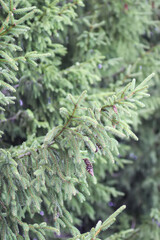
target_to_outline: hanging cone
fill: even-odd
[[[93,166],[91,162],[90,163],[89,159],[85,158],[86,159],[83,159],[86,165],[86,169],[88,173],[92,176],[94,176]]]

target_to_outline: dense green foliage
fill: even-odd
[[[0,0],[0,127],[1,131],[0,150],[0,229],[1,239],[61,239],[65,238],[80,239],[99,239],[99,232],[103,239],[110,240],[133,239],[158,240],[160,235],[159,184],[159,111],[160,104],[158,75],[159,71],[159,13],[160,1],[125,1],[94,0],[88,1],[74,0],[70,1],[50,0],[29,0]],[[118,218],[120,222],[113,224],[117,215],[125,208],[124,204],[128,207]],[[148,98],[148,81],[151,85],[150,89],[151,97]]]

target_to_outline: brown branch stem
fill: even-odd
[[[2,36],[9,32],[12,28],[16,26],[14,23],[13,25],[12,25],[4,31],[0,33],[0,36]]]

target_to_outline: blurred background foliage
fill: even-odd
[[[33,0],[27,1],[23,0],[19,2],[22,7],[36,6],[38,10],[34,17],[26,22],[30,30],[16,39],[18,45],[22,47],[24,52],[35,51],[42,53],[49,53],[50,57],[45,57],[35,63],[30,64],[21,62],[18,74],[19,82],[16,86],[16,104],[7,106],[4,120],[0,120],[0,129],[5,132],[1,140],[1,146],[18,145],[33,136],[37,137],[45,134],[54,126],[62,123],[59,111],[60,107],[66,105],[66,97],[68,93],[79,95],[83,90],[87,90],[89,94],[88,100],[97,103],[103,102],[103,97],[107,92],[109,96],[118,87],[126,84],[135,77],[139,83],[152,72],[156,74],[150,85],[151,98],[145,99],[145,108],[133,115],[134,130],[139,138],[139,142],[119,140],[121,144],[119,159],[117,165],[111,166],[99,155],[95,161],[94,170],[97,181],[97,185],[89,179],[90,196],[86,196],[86,201],[80,204],[76,197],[66,203],[74,219],[74,224],[83,232],[87,231],[100,219],[104,220],[106,216],[110,214],[122,204],[126,204],[127,209],[119,218],[118,224],[112,226],[111,231],[103,234],[103,239],[120,239],[115,233],[111,238],[107,236],[120,230],[134,229],[135,230],[121,235],[121,239],[158,240],[160,236],[160,160],[160,127],[160,83],[159,78],[160,68],[160,1],[140,0],[112,1],[106,0],[74,1]],[[47,214],[43,205],[40,215],[35,216],[36,221],[44,220],[52,225],[53,217]],[[0,20],[4,14],[0,12]]]

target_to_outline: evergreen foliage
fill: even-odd
[[[61,238],[80,239],[98,239],[100,232],[106,230],[114,223],[117,216],[126,206],[121,207],[106,220],[106,216],[112,213],[111,209],[106,209],[106,205],[114,197],[122,196],[125,186],[130,192],[130,170],[134,176],[133,166],[126,168],[126,175],[121,178],[121,187],[117,187],[113,174],[129,162],[126,157],[133,147],[137,152],[148,147],[148,139],[144,134],[144,130],[139,130],[140,145],[127,143],[132,139],[139,140],[132,128],[137,130],[142,118],[148,119],[159,107],[159,100],[158,91],[155,87],[158,81],[157,74],[152,82],[152,97],[148,99],[148,82],[155,75],[150,72],[158,72],[159,60],[158,50],[159,46],[150,46],[150,40],[147,35],[153,27],[157,27],[158,22],[152,15],[153,5],[144,1],[133,1],[128,0],[125,4],[120,1],[83,1],[79,0],[67,1],[54,0],[8,1],[0,0],[0,61],[1,83],[0,114],[1,136],[0,163],[1,167],[0,192],[0,227],[1,239],[57,239]],[[118,233],[104,235],[106,240],[133,238],[139,234],[139,239],[150,236],[146,230],[149,224],[140,224],[140,230],[128,230],[130,217],[123,213],[120,222],[121,229],[115,226]],[[159,233],[158,222],[159,224],[158,197],[153,206],[142,206],[152,209],[150,216],[154,220],[149,223],[154,226],[153,239],[158,239]],[[101,219],[95,227],[82,233],[78,230],[81,223],[80,219]],[[158,196],[158,176],[153,195]],[[152,159],[157,162],[156,154],[152,152]],[[139,161],[135,166],[135,173],[140,165]],[[159,5],[159,1],[156,2],[155,12]],[[153,168],[152,177],[157,169]],[[100,212],[95,216],[96,208]],[[106,177],[107,170],[111,177]],[[150,57],[151,52],[155,57]]]

